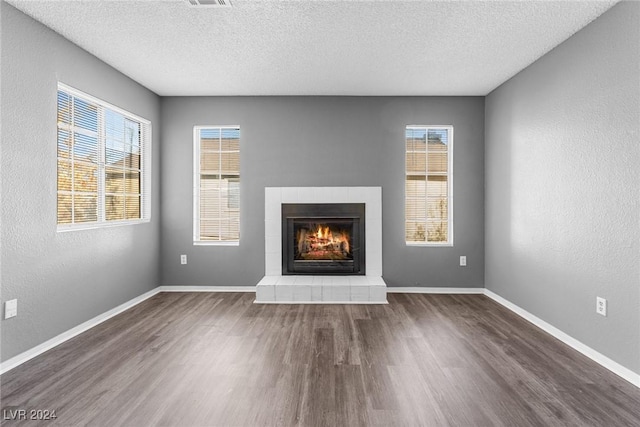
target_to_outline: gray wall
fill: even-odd
[[[1,143],[2,193],[1,216],[1,281],[2,301],[18,298],[18,317],[1,321],[1,360],[6,360],[156,287],[159,283],[159,141],[158,123],[160,102],[157,96],[56,34],[5,3],[1,1]],[[56,93],[58,80],[152,121],[153,131],[153,194],[152,219],[150,223],[104,229],[56,233]]]
[[[162,207],[162,284],[170,285],[253,286],[264,276],[264,188],[270,186],[381,186],[383,194],[383,275],[389,286],[483,287],[484,269],[483,247],[484,101],[482,97],[415,98],[375,97],[177,97],[162,99],[161,131],[163,138],[161,169]],[[405,247],[404,240],[404,131],[407,124],[454,125],[454,246],[445,248]],[[238,247],[192,246],[193,125],[241,125],[241,241]],[[459,267],[459,255],[468,255],[468,267]],[[188,254],[188,265],[179,265],[179,254]]]
[[[486,212],[485,281],[486,287],[633,371],[640,372],[640,85],[638,78],[640,63],[640,3],[623,3],[617,5],[581,31],[486,97]],[[595,313],[597,295],[608,299],[609,316],[603,317]]]

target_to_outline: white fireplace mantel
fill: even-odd
[[[256,303],[386,303],[386,285],[382,278],[382,187],[266,187],[265,192],[265,276],[257,285]],[[281,207],[282,203],[365,203],[365,232],[366,276],[282,276],[282,226]]]

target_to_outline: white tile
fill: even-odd
[[[282,254],[278,252],[265,252],[265,275],[269,276],[274,275],[278,276],[282,274]]]
[[[298,188],[298,203],[316,203],[314,191],[312,187],[307,187],[309,188]]]
[[[311,301],[323,301],[322,286],[320,285],[312,285],[310,286],[311,292]]]
[[[281,199],[281,188],[279,187],[265,187],[265,200],[269,199],[270,200],[280,203]]]
[[[275,285],[279,279],[280,276],[274,276],[266,275],[268,276],[264,276],[258,284],[258,286],[261,285]]]
[[[279,220],[281,217],[281,202],[280,189],[269,188],[265,189],[265,220]],[[274,190],[269,192],[267,190]]]
[[[292,275],[284,275],[286,276],[281,276],[277,283],[277,285],[294,285],[296,281],[297,277],[298,276]]]
[[[367,203],[366,213],[366,217],[367,221],[374,220],[381,220],[382,218],[381,202],[379,201],[371,201]]]
[[[349,277],[347,276],[331,276],[331,285],[334,286],[349,286]]]
[[[369,284],[364,286],[350,286],[350,301],[355,302],[368,302],[370,299],[370,288]]]
[[[386,284],[381,276],[377,275],[379,276],[366,276],[367,278],[367,280],[371,285],[378,286],[386,287]]]
[[[387,303],[386,294],[387,289],[386,286],[372,286],[369,288],[370,296],[369,298],[370,302]]]
[[[366,276],[350,276],[349,278],[349,282],[350,286],[367,286],[371,283],[370,282]]]
[[[282,203],[298,203],[299,200],[298,195],[298,187],[282,187],[281,199]]]
[[[369,266],[367,266],[367,273],[366,271],[367,276],[374,276],[378,277],[382,275],[382,271],[381,269],[377,269],[369,268]]]
[[[350,285],[335,285],[323,285],[323,301],[344,302],[350,301]]]
[[[382,187],[377,186],[379,187],[366,187],[367,200],[370,201],[381,201],[382,191]]]
[[[277,276],[282,274],[282,270],[281,266],[279,267],[275,267],[265,268],[265,274],[268,275]]]
[[[331,203],[331,187],[314,187],[313,190],[314,198],[313,203]]]
[[[272,220],[265,220],[265,236],[281,237],[281,235],[282,221],[280,217],[278,219]]]
[[[332,187],[331,190],[331,203],[347,203],[349,202],[349,198],[348,187]]]
[[[282,204],[278,203],[277,204],[273,204],[270,206],[265,206],[265,221],[281,221],[282,217],[281,209],[281,205]]]
[[[378,272],[382,270],[382,248],[379,246],[374,246],[370,248],[367,246],[366,261],[367,262],[366,269],[367,272],[374,271]],[[379,276],[382,274],[376,273],[375,276]]]
[[[311,286],[302,284],[303,285],[295,284],[292,287],[293,302],[294,301],[308,302],[311,301]]]
[[[265,190],[265,208],[270,207],[274,205],[279,205],[281,202],[281,189],[278,187],[266,187]]]
[[[365,189],[367,187],[348,187],[348,202],[353,203],[367,203],[367,195]]]
[[[293,301],[293,285],[285,284],[280,284],[275,286],[275,301],[285,302],[289,302]]]
[[[268,302],[275,301],[275,286],[273,285],[258,284],[256,287],[256,302]]]
[[[382,269],[382,247],[381,224],[381,220],[367,220],[365,225],[366,241],[366,256],[367,272],[370,268],[377,271]]]
[[[314,283],[313,282],[313,276],[303,275],[299,275],[297,276],[293,276],[296,278],[294,283],[296,284],[294,285],[305,285],[309,286]]]
[[[266,253],[281,253],[282,247],[282,237],[280,236],[275,236],[267,235],[265,239],[265,249]]]
[[[382,228],[382,223],[381,219],[372,219],[366,218],[365,230],[367,241],[371,241],[377,245],[382,245],[382,238],[381,234]]]

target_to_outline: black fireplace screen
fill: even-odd
[[[283,227],[283,274],[364,274],[364,204],[282,204]]]

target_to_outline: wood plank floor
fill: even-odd
[[[640,390],[553,338],[486,297],[479,295],[388,294],[389,305],[256,305],[253,293],[162,293],[1,376],[3,419],[20,410],[56,410],[56,419],[49,422],[2,420],[2,425],[179,426],[392,426],[640,426]]]

